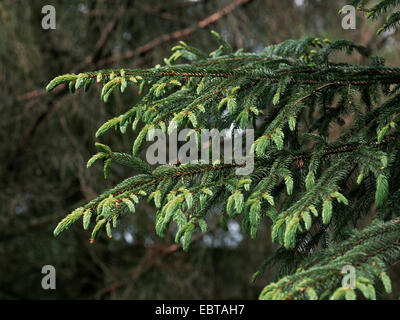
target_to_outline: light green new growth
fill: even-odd
[[[157,208],[155,230],[162,237],[172,223],[176,228],[175,241],[188,250],[194,232],[206,232],[212,209],[218,204],[223,206],[219,219],[223,229],[229,219],[239,220],[243,228],[254,240],[267,219],[272,221],[271,239],[280,245],[274,256],[266,260],[255,275],[253,280],[274,262],[280,266],[276,282],[266,285],[259,299],[353,299],[361,297],[374,300],[377,296],[375,288],[382,286],[388,293],[392,289],[386,270],[400,255],[400,172],[399,168],[400,68],[385,66],[382,58],[372,56],[366,48],[344,40],[334,41],[311,37],[298,41],[290,40],[266,48],[259,54],[235,51],[219,34],[212,32],[221,46],[209,55],[182,42],[173,48],[171,57],[164,60],[165,65],[145,70],[135,69],[104,70],[59,76],[48,84],[48,92],[63,83],[73,92],[96,83],[102,86],[101,97],[105,102],[112,101],[117,88],[122,92],[136,85],[144,95],[139,103],[101,126],[95,136],[100,137],[116,127],[124,135],[130,128],[138,132],[129,152],[115,152],[107,145],[96,143],[99,152],[86,163],[89,168],[96,160],[103,160],[105,177],[111,174],[114,165],[130,166],[137,173],[67,216],[54,230],[56,237],[83,216],[84,230],[92,226],[92,240],[104,228],[110,238],[118,220],[125,213],[135,213],[137,203],[143,199],[152,200]],[[213,164],[190,164],[150,166],[140,158],[146,136],[159,128],[165,133],[189,127],[197,137],[201,129],[226,129],[231,127],[255,130],[255,156],[254,171],[247,176],[238,176],[235,172],[242,164],[225,164],[223,159]],[[331,61],[334,52],[359,53],[370,61],[368,65],[355,65]],[[356,286],[354,290],[341,287],[342,267],[349,264],[356,268]],[[368,10],[368,18],[374,18],[388,11],[400,1],[383,0]],[[335,141],[328,141],[331,125],[344,123],[345,118],[350,124]],[[374,211],[374,221],[364,229],[356,231],[357,220]],[[382,30],[390,28],[400,20],[400,15],[396,12],[390,15]],[[359,0],[352,3],[364,8],[369,1]]]

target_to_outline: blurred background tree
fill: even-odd
[[[89,244],[87,233],[77,226],[60,238],[54,239],[52,233],[55,226],[66,213],[90,200],[128,175],[125,169],[115,169],[109,180],[104,181],[101,164],[86,170],[86,162],[95,151],[94,133],[102,123],[139,101],[134,91],[115,96],[111,103],[105,104],[100,101],[98,87],[86,94],[68,95],[63,87],[52,94],[46,94],[44,88],[50,79],[60,74],[111,67],[147,68],[163,62],[163,58],[170,55],[170,48],[180,40],[210,52],[217,45],[210,33],[214,29],[235,47],[258,52],[265,46],[289,39],[297,39],[310,35],[355,41],[388,58],[388,65],[399,65],[399,37],[397,33],[387,33],[379,38],[375,35],[376,25],[369,23],[358,13],[357,30],[343,30],[338,11],[347,1],[291,0],[170,0],[166,1],[88,0],[53,0],[57,15],[57,30],[43,30],[41,9],[49,1],[33,0],[28,5],[23,0],[2,0],[0,6],[0,206],[0,299],[11,299],[255,299],[265,284],[274,279],[267,273],[254,284],[250,284],[251,275],[273,250],[267,231],[261,241],[252,241],[242,233],[237,222],[228,222],[226,231],[212,229],[204,236],[197,237],[189,253],[184,253],[168,239],[159,239],[154,232],[154,208],[143,203],[134,217],[126,217],[112,240],[99,239],[94,245]],[[42,265],[55,265],[57,272],[57,291],[41,289]],[[116,150],[129,150],[132,137],[126,134],[117,139],[110,134],[103,139]],[[392,267],[393,292],[389,298],[397,298],[400,294],[400,277]]]

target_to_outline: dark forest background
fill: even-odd
[[[51,232],[63,216],[131,174],[127,169],[114,168],[108,180],[104,180],[101,163],[86,170],[86,162],[96,151],[94,134],[101,124],[136,103],[139,98],[135,90],[127,90],[124,95],[115,94],[106,105],[101,101],[99,89],[95,87],[87,93],[80,92],[72,95],[63,87],[51,93],[44,92],[45,85],[56,75],[112,67],[146,68],[159,64],[172,53],[170,49],[180,40],[207,51],[215,50],[217,44],[209,31],[216,30],[236,48],[259,52],[265,46],[289,39],[297,39],[312,35],[334,39],[344,38],[369,47],[377,54],[385,56],[389,65],[399,65],[399,35],[395,32],[376,37],[376,25],[369,23],[358,13],[357,30],[342,30],[339,11],[346,1],[316,0],[170,0],[166,1],[86,0],[31,1],[15,0],[0,0],[0,299],[255,299],[263,287],[274,278],[273,270],[269,271],[254,284],[250,283],[251,276],[273,250],[267,224],[254,242],[240,232],[239,225],[229,221],[227,231],[214,227],[205,235],[197,235],[188,254],[173,244],[171,234],[162,240],[154,234],[154,206],[145,203],[140,205],[135,216],[125,216],[111,241],[103,236],[94,244],[89,243],[89,234],[78,225],[55,240]],[[130,151],[133,134],[122,135],[106,135],[100,139],[115,150]],[[46,290],[41,287],[42,265],[55,265],[57,272],[57,290]],[[57,15],[57,30],[43,30],[41,8],[47,4],[55,5]],[[389,299],[400,297],[400,278],[398,266],[390,269],[394,290]],[[355,56],[353,63],[363,63],[360,57]]]

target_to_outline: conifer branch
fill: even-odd
[[[48,83],[47,90],[51,91],[60,85],[67,85],[72,93],[80,89],[88,90],[95,83],[102,86],[101,98],[106,102],[112,101],[115,90],[125,91],[129,86],[137,86],[142,98],[138,104],[100,126],[96,134],[98,138],[116,128],[124,135],[130,126],[134,132],[140,127],[132,144],[132,153],[115,152],[107,145],[96,143],[100,150],[87,163],[88,168],[97,160],[104,160],[104,174],[107,178],[114,163],[129,166],[137,173],[74,211],[60,222],[54,232],[56,236],[82,217],[85,230],[95,220],[91,236],[92,242],[104,227],[109,237],[123,214],[134,213],[140,200],[154,201],[157,211],[155,215],[155,231],[161,238],[172,222],[177,226],[175,241],[188,251],[192,237],[197,228],[204,233],[214,213],[211,208],[218,204],[223,208],[222,217],[241,221],[243,231],[255,239],[263,219],[271,219],[271,238],[282,246],[271,261],[286,257],[283,267],[291,265],[280,280],[267,286],[260,294],[261,299],[325,299],[356,298],[359,291],[367,300],[376,298],[375,287],[379,278],[389,293],[391,284],[384,270],[400,256],[397,210],[399,198],[396,165],[398,161],[400,113],[400,68],[386,67],[380,57],[372,57],[368,49],[345,40],[334,41],[311,37],[298,41],[290,40],[266,48],[259,54],[236,51],[219,35],[213,32],[220,46],[208,55],[182,41],[172,49],[172,55],[164,60],[165,65],[147,69],[107,69],[59,76]],[[244,176],[238,176],[235,170],[248,164],[240,162],[225,163],[222,156],[212,164],[195,163],[174,165],[162,165],[152,168],[139,158],[145,146],[145,137],[153,135],[156,128],[165,134],[188,128],[199,144],[202,129],[254,129],[255,139],[251,149],[254,153],[254,171]],[[370,65],[363,66],[332,62],[333,53],[342,50],[349,54],[356,52],[371,59]],[[342,267],[349,264],[357,269],[356,289],[344,290],[340,285]],[[373,211],[376,218],[370,226],[360,231],[348,230],[350,223]],[[343,124],[345,117],[349,123],[348,128],[336,139],[329,141],[329,128],[336,123]],[[385,11],[385,7],[376,7],[374,12]],[[212,141],[211,147],[220,141]]]

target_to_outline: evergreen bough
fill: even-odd
[[[126,213],[135,213],[135,205],[143,199],[153,200],[157,208],[155,229],[161,237],[172,222],[177,225],[176,242],[182,241],[183,249],[188,250],[192,235],[196,229],[207,232],[207,216],[212,208],[222,204],[220,215],[221,225],[228,219],[240,219],[243,230],[255,238],[262,219],[270,218],[272,240],[280,245],[273,256],[268,258],[254,275],[253,280],[274,263],[278,265],[277,281],[266,286],[260,294],[260,299],[375,299],[381,287],[391,293],[391,284],[386,269],[400,258],[400,172],[399,168],[400,68],[385,66],[383,58],[372,56],[366,48],[344,40],[334,41],[310,37],[299,41],[289,40],[277,45],[268,46],[259,54],[236,51],[218,34],[213,32],[220,46],[209,55],[182,42],[172,49],[173,54],[165,61],[165,65],[145,70],[133,69],[104,70],[59,76],[48,84],[48,92],[61,84],[68,84],[71,93],[83,87],[86,91],[95,82],[102,84],[101,98],[107,103],[114,89],[125,90],[129,84],[138,85],[140,94],[146,92],[140,102],[121,115],[108,121],[97,130],[96,138],[117,127],[123,134],[130,127],[134,130],[140,128],[130,153],[115,152],[107,145],[95,143],[99,150],[87,163],[88,168],[97,160],[103,159],[105,179],[114,163],[134,168],[138,173],[66,216],[53,231],[56,236],[82,217],[84,230],[94,221],[91,237],[92,242],[102,228],[110,238],[119,218]],[[251,128],[255,129],[255,170],[247,176],[236,176],[237,163],[190,164],[162,165],[153,169],[138,156],[146,136],[153,128],[167,132],[181,128],[193,128],[193,134],[198,135],[201,129]],[[400,0],[381,0],[368,9],[369,0],[356,0],[351,3],[367,13],[372,20],[385,13],[389,14],[379,33],[396,25],[400,19],[400,12],[390,13]],[[370,60],[369,66],[332,62],[330,56],[341,49],[350,54],[355,51]],[[342,288],[343,268],[346,264],[356,268],[355,288]],[[345,125],[345,119],[348,125],[337,139],[329,140],[330,129],[333,124]],[[356,228],[358,222],[372,213],[374,217],[368,226],[360,230]],[[188,63],[176,64],[177,59],[185,59]]]

